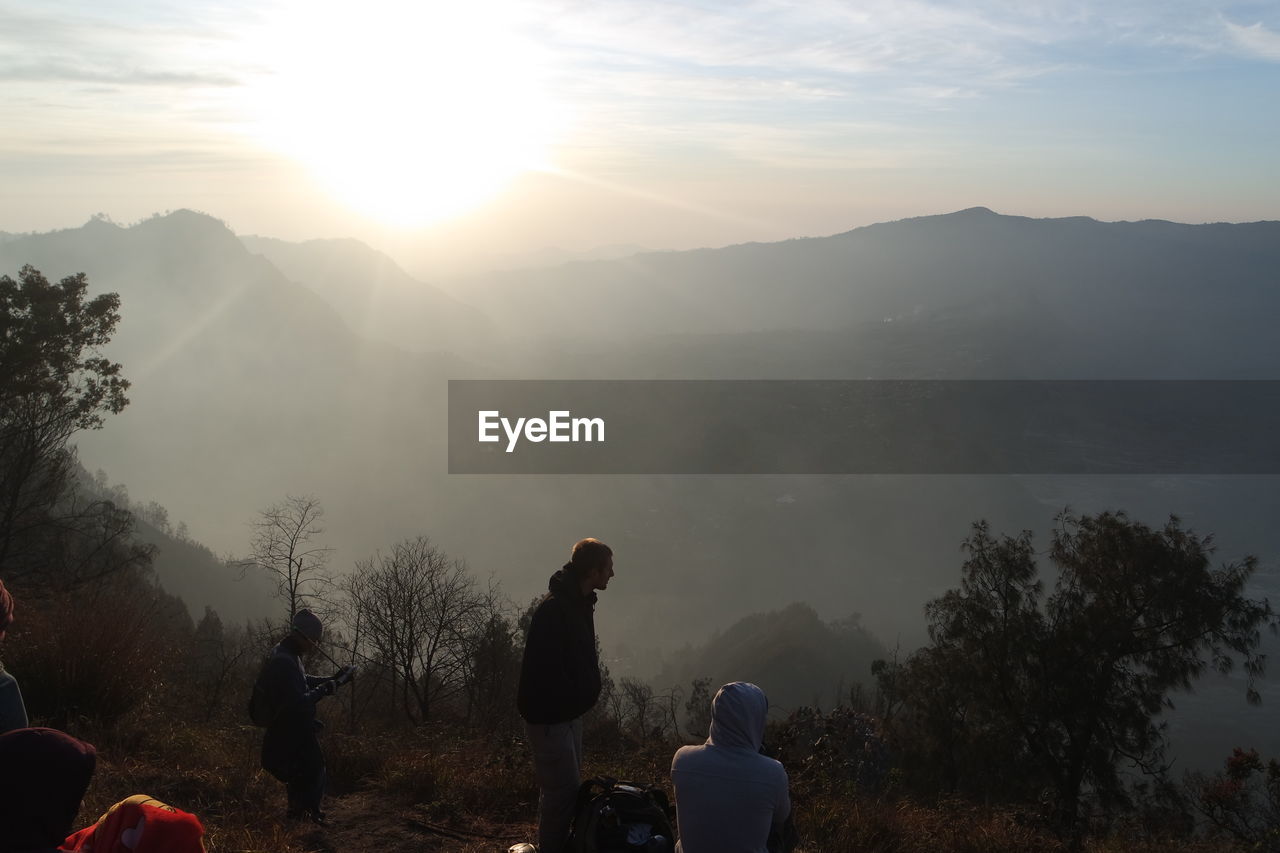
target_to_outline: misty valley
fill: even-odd
[[[131,512],[130,558],[166,595],[163,616],[221,636],[278,623],[299,606],[330,607],[344,643],[357,643],[391,604],[339,611],[416,553],[487,614],[496,654],[518,653],[530,611],[577,539],[595,536],[613,548],[615,577],[599,596],[594,619],[616,716],[634,745],[697,732],[706,691],[735,679],[760,684],[799,750],[804,725],[892,713],[928,674],[913,652],[949,648],[933,665],[958,672],[990,651],[959,628],[982,620],[953,597],[971,581],[966,606],[982,601],[982,581],[1016,565],[1032,573],[1001,580],[1022,604],[1001,606],[1035,622],[1049,639],[1071,618],[1079,637],[1100,638],[1123,617],[1097,621],[1067,599],[1105,596],[1109,581],[1091,580],[1089,550],[1135,541],[1199,567],[1221,601],[1257,601],[1280,594],[1280,489],[1269,470],[1199,471],[1092,475],[1056,472],[709,475],[648,471],[626,474],[450,474],[449,380],[1279,380],[1280,222],[1197,225],[1017,217],[976,209],[868,226],[834,236],[602,259],[423,280],[358,240],[287,241],[236,234],[212,216],[181,209],[123,227],[99,216],[77,229],[0,236],[0,273],[13,277],[28,264],[52,282],[83,272],[90,295],[119,293],[119,324],[100,350],[128,382],[126,406],[74,434],[78,511],[105,504]],[[1277,673],[1251,678],[1244,635],[1259,627],[1261,655],[1277,650],[1267,611],[1213,647],[1238,659],[1233,669],[1189,665],[1151,714],[1175,772],[1213,773],[1237,746],[1279,756]],[[468,413],[469,435],[499,455],[537,445],[607,443],[602,412],[578,408]],[[263,521],[297,509],[310,500],[323,518],[305,538],[325,579],[286,604],[258,558]],[[402,685],[404,708],[418,727],[454,712],[511,705],[510,687],[449,688],[474,662]],[[695,459],[724,450],[716,435],[689,428],[690,408],[672,407],[643,439]],[[967,453],[944,423],[894,423],[894,439],[944,455]],[[1269,402],[1218,412],[1207,399],[1187,399],[1185,414],[1212,432],[1239,420],[1276,416]],[[1028,416],[1013,397],[984,407],[981,417],[1018,427]],[[6,663],[49,695],[18,663],[42,660],[14,634],[4,648]],[[1140,573],[1127,581],[1150,608],[1173,586],[1145,583]],[[1124,438],[1138,448],[1165,439],[1160,423],[1144,423]],[[764,422],[735,439],[748,455],[776,424]],[[221,679],[204,704],[240,701]],[[1116,756],[1120,786],[1143,776]],[[1194,609],[1184,601],[1169,605],[1172,621]],[[1091,795],[1124,799],[1095,779]],[[15,595],[25,576],[5,566]],[[1047,683],[1079,684],[1065,672]]]

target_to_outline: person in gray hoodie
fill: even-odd
[[[671,769],[680,838],[676,853],[766,853],[771,829],[780,832],[791,810],[788,776],[781,763],[760,753],[769,703],[763,691],[753,683],[733,682],[722,686],[712,701],[712,720],[707,740],[703,745],[682,747],[675,753]]]

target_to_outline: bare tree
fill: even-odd
[[[316,497],[288,495],[285,500],[262,511],[257,521],[253,522],[252,555],[247,565],[255,565],[275,578],[279,595],[288,603],[288,619],[290,623],[303,602],[303,587],[318,582],[327,583],[328,579],[324,572],[331,549],[316,542],[325,529],[321,523],[323,508]]]
[[[642,745],[648,742],[656,721],[661,728],[661,707],[656,698],[652,687],[639,679],[623,676],[619,682],[619,686],[623,699],[624,717],[619,719]]]
[[[362,578],[357,574],[347,576],[343,584],[344,596],[342,612],[345,622],[351,633],[346,649],[350,664],[361,664],[365,666],[358,686],[362,687],[373,681],[374,690],[353,688],[347,691],[347,721],[349,733],[355,734],[360,707],[369,705],[371,694],[376,691],[376,686],[382,681],[383,668],[365,654],[366,635],[363,611],[359,604],[363,597]],[[365,701],[359,701],[362,693]]]
[[[690,694],[684,705],[687,729],[692,736],[700,737],[709,730],[711,719],[711,708],[712,694],[710,689],[712,682],[711,677],[702,677],[692,680]]]
[[[441,701],[459,696],[466,689],[466,678],[473,661],[474,641],[492,613],[486,594],[478,590],[463,561],[451,560],[425,536],[397,544],[390,555],[379,555],[359,563],[348,587],[368,645],[377,659],[392,672],[394,692],[407,718],[416,724],[427,720]]]
[[[678,710],[681,701],[684,697],[683,690],[678,686],[672,686],[667,692],[658,697],[661,702],[665,703],[663,723],[664,731],[666,724],[670,724],[671,735],[676,739],[680,738],[679,714]]]
[[[606,710],[606,716],[612,719],[620,734],[624,732],[628,709],[626,699],[622,690],[615,684],[611,684],[606,692],[603,688],[601,698],[597,705],[597,709],[603,706]]]
[[[135,522],[132,512],[107,500],[95,499],[73,479],[63,486],[54,512],[43,517],[38,528],[26,532],[22,540],[32,550],[26,555],[11,552],[11,561],[6,566],[6,581],[21,580],[24,596],[30,598],[55,598],[118,573],[134,571],[145,575],[149,573],[155,547],[134,540]],[[66,455],[74,462],[74,450],[67,450]],[[38,560],[25,559],[34,555]]]
[[[467,722],[490,732],[512,721],[516,700],[515,692],[519,677],[522,651],[517,627],[508,616],[508,604],[493,581],[482,595],[482,609],[467,640],[468,650],[465,660],[465,680],[467,692]]]

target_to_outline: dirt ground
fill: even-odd
[[[429,819],[420,807],[389,806],[375,795],[367,793],[355,793],[329,799],[326,804],[329,826],[306,830],[299,837],[308,853],[433,853],[505,853],[510,846],[523,841],[533,841],[534,823],[516,825],[446,826]]]

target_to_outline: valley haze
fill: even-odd
[[[100,217],[68,230],[3,237],[0,264],[9,271],[29,262],[51,278],[84,271],[94,292],[120,292],[122,321],[109,350],[133,383],[130,406],[99,431],[78,436],[81,459],[142,500],[156,500],[218,554],[245,555],[255,513],[289,494],[312,494],[322,502],[333,566],[339,570],[409,537],[425,535],[501,587],[519,607],[541,592],[575,539],[593,534],[615,548],[618,578],[600,604],[599,632],[616,674],[656,675],[686,643],[701,643],[742,617],[808,601],[823,620],[853,619],[887,648],[911,649],[925,641],[922,605],[958,583],[962,541],[980,517],[1001,533],[1031,529],[1045,542],[1056,512],[1121,508],[1154,525],[1174,511],[1198,531],[1215,533],[1225,560],[1255,552],[1264,562],[1258,584],[1277,588],[1276,481],[1265,476],[997,476],[543,477],[449,476],[446,466],[446,385],[452,379],[1280,379],[1274,318],[1280,315],[1280,223],[1188,225],[1159,221],[1106,223],[1087,218],[1035,219],[974,209],[879,224],[827,237],[633,256],[430,282],[416,280],[384,254],[353,240],[297,242],[239,237],[213,216],[180,210],[123,227]],[[1269,749],[1280,746],[1263,722],[1270,706],[1247,709],[1228,685],[1208,686],[1187,706],[1222,707]],[[248,595],[231,618],[263,614],[268,603]],[[1206,758],[1231,747],[1196,734]],[[1272,678],[1262,685],[1269,702],[1280,700]]]

